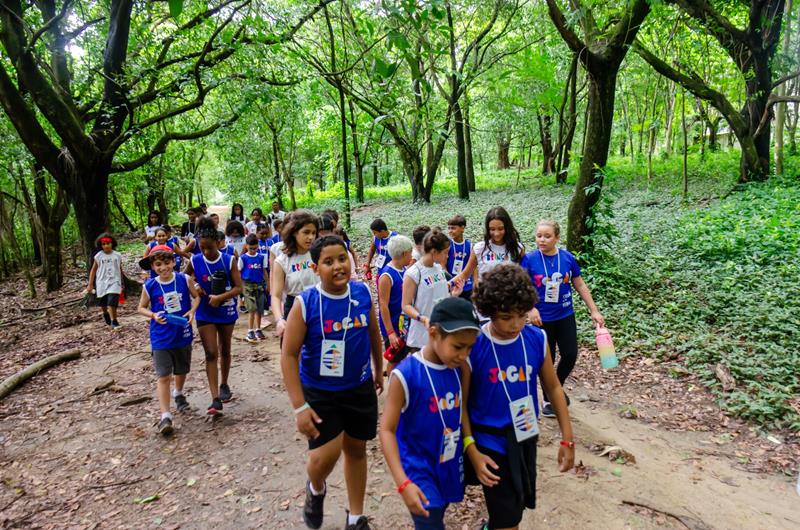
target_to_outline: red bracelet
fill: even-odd
[[[389,337],[396,334],[395,333],[394,331],[390,331],[387,333],[387,337]]]
[[[560,443],[561,446],[569,447],[574,449],[575,445],[574,441],[569,441],[561,440]]]
[[[397,488],[397,492],[400,493],[402,493],[405,488],[412,483],[411,479],[407,479]]]

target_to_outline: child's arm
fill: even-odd
[[[406,276],[404,279],[402,295],[402,304],[403,312],[410,317],[423,323],[427,329],[429,325],[429,320],[427,316],[421,315],[419,311],[413,306],[413,302],[416,296],[418,285],[412,278]]]
[[[291,309],[286,326],[289,332],[285,334],[281,350],[281,369],[285,386],[292,406],[295,411],[297,430],[302,434],[311,439],[317,438],[320,434],[315,425],[323,421],[307,403],[303,394],[299,373],[299,359],[301,348],[307,332],[307,327],[302,315],[300,303],[295,303]]]
[[[196,311],[201,301],[200,296],[199,290],[194,287],[194,279],[187,275],[187,285],[189,290],[192,297],[192,303],[191,307],[189,311],[182,316],[189,319],[190,325],[194,320]]]
[[[394,328],[394,324],[391,320],[390,308],[388,304],[391,292],[392,281],[388,274],[383,274],[379,279],[378,285],[379,289],[378,299],[379,303],[380,315],[387,333],[391,346],[396,349],[399,345],[399,339]]]
[[[396,436],[396,432],[402,408],[405,403],[405,398],[402,384],[395,381],[395,377],[390,379],[388,395],[384,405],[379,431],[381,446],[387,464],[398,488],[405,484],[408,478],[402,466]],[[402,497],[410,512],[416,515],[428,517],[429,513],[425,508],[429,502],[420,488],[412,482],[406,485],[401,492]]]
[[[287,324],[286,319],[286,315],[283,315],[283,293],[285,285],[285,273],[280,264],[276,262],[274,267],[271,268],[271,276],[270,280],[271,284],[271,306],[272,312],[275,318],[276,326],[275,332],[277,336],[282,337]]]
[[[499,466],[488,456],[479,451],[473,440],[469,445],[465,445],[464,453],[470,460],[478,478],[481,483],[489,487],[496,485],[499,481],[500,477],[492,473],[491,469],[498,470]],[[467,406],[469,395],[471,380],[471,371],[466,361],[461,368],[462,402],[462,441],[472,437],[472,433]]]
[[[159,313],[154,313],[150,308],[150,301],[149,296],[146,289],[143,287],[141,294],[138,309],[137,307],[137,312],[142,315],[148,318],[148,320],[155,320],[159,324],[166,324],[166,319]]]
[[[383,377],[383,366],[382,345],[379,327],[377,320],[374,304],[371,302],[370,307],[368,331],[370,339],[372,361],[374,369],[374,384],[378,394],[382,393],[384,388]]]
[[[583,276],[577,276],[572,278],[572,283],[578,293],[590,311],[591,317],[596,326],[604,326],[604,318],[597,308],[589,289],[582,277]]]
[[[268,261],[268,257],[265,256],[262,262],[263,282],[264,282],[265,290],[267,294],[270,292],[269,285],[269,276]]]
[[[98,262],[93,259],[93,263],[89,275],[88,285],[85,290],[86,294],[91,293],[93,287],[98,266]]]
[[[352,255],[355,269],[357,270],[359,267],[359,262],[357,253],[354,251],[351,244],[351,248],[348,248],[348,252]]]
[[[472,275],[474,275],[475,285],[477,285],[477,258],[473,247],[470,253],[470,256],[467,263],[465,267],[462,271],[455,279],[463,282]]]
[[[191,259],[191,253],[194,248],[196,242],[193,238],[189,238],[187,244],[186,242],[185,250],[188,255],[189,255],[188,259]]]
[[[370,267],[376,248],[375,244],[373,239],[370,245],[370,248],[368,252],[366,260],[363,265],[365,271],[369,271]]]
[[[573,436],[570,418],[566,401],[562,387],[557,377],[549,350],[549,346],[546,346],[546,350],[542,367],[539,374],[543,387],[547,394],[555,411],[561,432],[562,436],[562,441],[569,442],[573,442]],[[564,445],[560,445],[558,453],[558,458],[559,468],[561,472],[567,471],[573,467],[574,463],[574,447],[569,447]]]

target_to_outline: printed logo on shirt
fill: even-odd
[[[368,326],[367,313],[362,313],[364,314],[357,315],[353,318],[346,317],[340,321],[330,320],[325,320],[323,323],[323,327],[325,334],[340,331],[347,329],[359,328]]]
[[[461,394],[455,394],[451,392],[447,392],[444,396],[438,399],[438,409],[437,406],[437,400],[435,396],[430,397],[428,409],[431,413],[436,413],[440,410],[445,411],[452,410],[461,406]]]
[[[534,368],[530,365],[527,366],[527,371],[523,371],[522,366],[518,367],[510,364],[505,370],[500,370],[495,367],[489,369],[489,381],[494,384],[498,383],[501,379],[511,383],[520,382],[524,382],[530,378]]]
[[[460,260],[465,260],[467,257],[467,253],[464,251],[454,251],[454,259],[457,260],[462,259]]]
[[[487,251],[482,256],[484,262],[488,262],[505,261],[507,256],[505,253],[501,254],[496,253],[493,251]]]
[[[298,272],[311,269],[311,263],[312,262],[308,261],[307,262],[297,263],[292,264],[290,273],[291,272]]]
[[[258,270],[262,269],[262,263],[258,262],[247,263],[247,268],[251,270]]]
[[[435,283],[445,281],[446,279],[445,274],[436,272],[435,274],[424,277],[422,280],[425,284],[429,286]]]
[[[534,274],[533,279],[534,284],[537,288],[542,286],[545,275],[541,274]],[[563,275],[562,283],[566,284],[570,283],[571,277],[570,273],[568,272]],[[552,274],[560,274],[555,272]]]

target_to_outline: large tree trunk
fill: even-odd
[[[88,271],[95,249],[94,245],[96,237],[110,229],[110,218],[107,199],[109,175],[107,170],[98,167],[90,176],[84,174],[83,181],[90,180],[92,184],[75,190],[72,197],[73,208],[81,237]]]
[[[466,90],[463,97],[464,103],[463,109],[464,126],[465,148],[465,160],[467,180],[470,193],[476,191],[476,184],[474,170],[472,136],[470,122],[469,105],[469,101]]]
[[[758,132],[758,136],[752,136],[752,148],[756,149],[754,153],[749,151],[749,141],[739,138],[742,149],[740,182],[757,181],[765,180],[769,177],[770,171],[771,127],[770,120],[766,121],[758,131],[762,117],[767,109],[768,100],[772,90],[772,77],[770,61],[772,54],[765,51],[753,52],[753,68],[755,75],[750,78],[746,78],[746,95],[744,112],[749,125],[750,136]]]
[[[556,154],[553,147],[551,129],[552,118],[549,113],[542,115],[537,110],[537,118],[539,126],[540,140],[543,154],[542,175],[551,175],[554,171]]]
[[[568,249],[573,252],[592,252],[591,240],[586,237],[592,232],[592,227],[587,222],[592,216],[592,209],[599,200],[603,181],[603,174],[607,161],[612,130],[615,89],[617,72],[616,68],[594,68],[589,74],[588,119],[585,144],[575,191],[568,209]]]
[[[466,146],[463,116],[461,106],[457,99],[453,104],[454,109],[455,125],[455,139],[457,154],[457,172],[458,194],[461,199],[469,199],[469,184],[467,176],[466,161]]]
[[[775,114],[775,150],[774,154],[775,166],[775,173],[779,175],[783,174],[784,170],[783,160],[784,156],[784,132],[786,109],[787,102],[779,102],[777,106]],[[788,55],[791,35],[791,16],[793,0],[786,0],[784,17],[785,21],[783,33],[782,52],[784,56]],[[787,84],[783,82],[778,88],[778,96],[786,96]]]
[[[509,158],[510,142],[504,133],[497,137],[497,147],[498,151],[497,166],[498,169],[507,169],[511,167]]]

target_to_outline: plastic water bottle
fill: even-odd
[[[161,316],[168,322],[166,323],[178,326],[183,327],[188,323],[188,319],[181,316],[168,313],[165,313]]]
[[[615,352],[615,349],[612,338],[608,330],[604,327],[598,325],[596,329],[596,342],[599,353],[602,368],[607,369],[618,367],[619,362]]]

